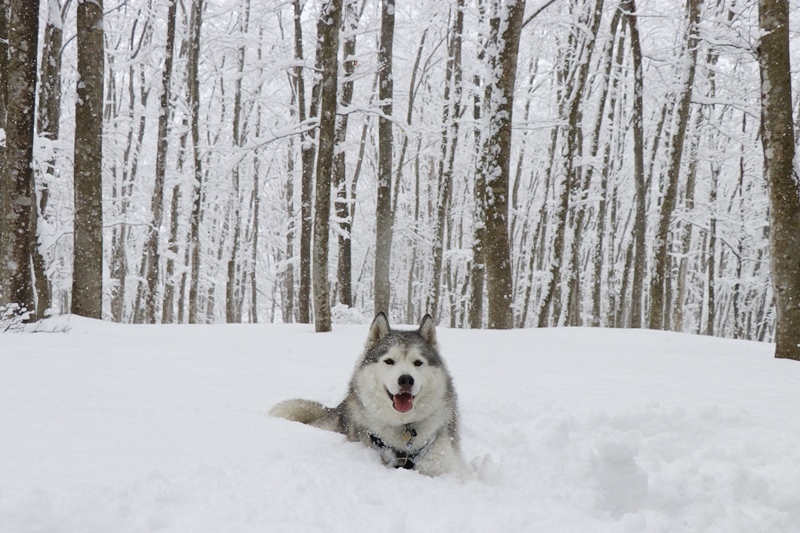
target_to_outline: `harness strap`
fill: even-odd
[[[436,435],[434,434],[433,438],[426,442],[420,449],[413,453],[396,449],[386,444],[376,435],[372,433],[368,433],[371,441],[379,450],[385,461],[396,468],[413,469],[418,461],[422,459],[436,440]]]

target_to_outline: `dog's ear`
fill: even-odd
[[[375,317],[369,331],[366,346],[370,347],[377,343],[389,333],[390,329],[388,319],[384,312],[379,312]]]
[[[418,332],[429,345],[436,347],[437,345],[437,341],[435,328],[435,324],[434,320],[430,314],[426,314],[423,318]]]

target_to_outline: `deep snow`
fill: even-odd
[[[266,411],[279,400],[301,396],[335,406],[340,401],[368,327],[336,325],[334,333],[320,334],[303,325],[129,326],[61,316],[45,325],[51,329],[69,328],[69,333],[6,334],[0,337],[0,532],[246,531],[322,531],[748,532],[800,532],[800,363],[774,359],[772,345],[652,331],[568,328],[489,331],[439,329],[439,338],[459,394],[464,457],[474,470],[474,479],[431,478],[382,466],[376,452],[332,433],[270,417]]]

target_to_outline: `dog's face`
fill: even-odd
[[[379,313],[374,320],[367,340],[365,353],[357,372],[356,387],[360,400],[374,412],[379,413],[388,422],[399,424],[413,422],[429,416],[447,392],[447,380],[442,361],[438,353],[435,332],[435,326],[431,317],[426,315],[418,331],[394,331],[389,328],[388,321],[383,313]]]
[[[376,362],[374,372],[386,389],[388,397],[392,400],[393,408],[399,412],[407,412],[413,409],[413,403],[423,386],[428,371],[420,368],[430,364],[415,346],[396,346],[392,345]]]

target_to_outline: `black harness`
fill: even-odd
[[[436,437],[435,435],[419,449],[415,452],[399,450],[384,443],[382,439],[373,433],[368,433],[370,439],[373,444],[380,452],[386,463],[396,468],[413,469],[428,451],[434,442]],[[417,435],[416,431],[412,428],[407,427],[403,437],[406,442],[407,450],[411,450],[413,446],[413,442],[411,439]]]

